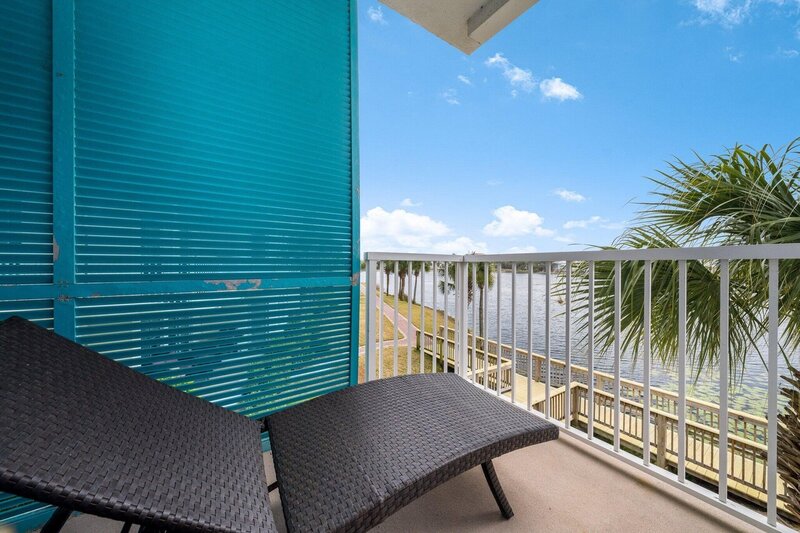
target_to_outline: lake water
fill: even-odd
[[[745,367],[735,383],[729,390],[729,407],[765,417],[767,409],[767,371],[758,353],[754,350],[747,355]],[[533,274],[533,351],[543,355],[545,350],[545,274]],[[687,395],[718,404],[719,392],[718,368],[714,368],[703,372],[697,377],[695,370],[687,365]],[[517,273],[516,278],[516,337],[518,348],[527,349],[528,326],[527,307],[527,273]],[[565,351],[565,326],[564,303],[553,297],[551,303],[551,358],[563,360]],[[511,345],[511,331],[512,273],[503,271],[500,275],[500,312],[501,342]],[[654,359],[651,364],[651,385],[675,392],[678,390],[677,369],[666,368]],[[496,339],[498,313],[497,308],[497,281],[487,296],[487,331],[490,339]],[[622,354],[621,377],[642,382],[643,361],[635,359],[629,354]],[[612,350],[604,352],[597,349],[595,353],[595,370],[613,373],[614,358]],[[587,367],[587,348],[578,344],[578,334],[572,334],[572,363]],[[425,282],[425,306],[432,306],[433,285],[432,272],[427,272]],[[451,293],[448,297],[448,312],[455,315],[455,298]],[[787,367],[785,360],[779,356],[779,375],[786,375]],[[443,309],[444,299],[443,294],[437,293],[437,308]],[[579,318],[573,315],[572,330],[576,330]],[[468,323],[471,327],[473,304],[469,308]],[[789,356],[793,364],[797,364],[799,354]],[[766,341],[759,344],[766,359]],[[518,369],[528,368],[525,363],[518,360]],[[554,290],[558,277],[555,273],[552,277]],[[417,303],[421,297],[417,288]],[[473,308],[478,312],[477,300]],[[394,287],[390,279],[390,291]]]

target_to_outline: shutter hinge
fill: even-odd
[[[355,286],[354,287],[358,285],[360,276],[360,273],[353,273],[351,277],[351,286]]]

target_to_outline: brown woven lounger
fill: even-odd
[[[261,453],[260,434],[261,424],[164,385],[21,318],[13,317],[0,323],[0,490],[59,506],[43,531],[58,531],[74,510],[124,521],[123,531],[138,523],[145,531],[276,532],[270,509]],[[426,491],[480,463],[500,508],[506,518],[513,515],[494,473],[490,459],[521,447],[557,438],[558,428],[482,391],[451,373],[400,377],[377,381],[333,393],[270,416],[267,420],[282,503],[289,531],[362,531],[372,527]]]

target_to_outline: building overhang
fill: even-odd
[[[536,3],[537,0],[379,0],[384,4],[413,21],[465,53],[469,55]]]

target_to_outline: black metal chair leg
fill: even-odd
[[[40,533],[58,533],[62,528],[70,516],[73,511],[59,506],[54,512],[40,531]]]
[[[510,519],[514,514],[512,509],[504,493],[501,485],[497,477],[492,461],[488,461],[482,464],[483,472],[493,495],[502,515],[506,519]]]
[[[132,523],[128,521],[126,521],[120,531],[120,533],[129,533],[131,529],[132,525]]]

